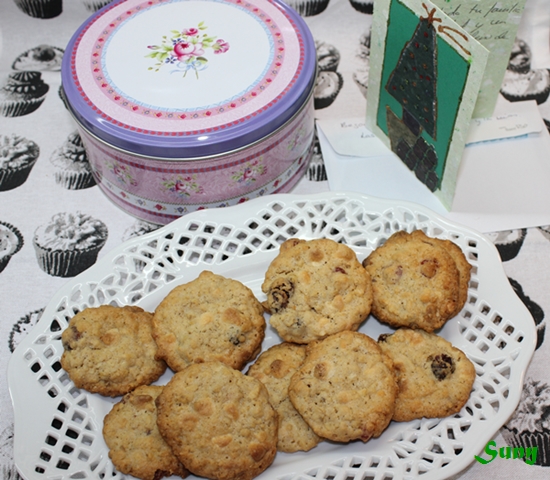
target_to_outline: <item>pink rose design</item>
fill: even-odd
[[[185,184],[181,181],[179,180],[175,182],[174,187],[175,192],[184,192],[186,189]]]
[[[198,35],[199,31],[197,28],[187,28],[189,29],[184,29],[182,33],[185,37],[185,35],[190,36],[194,36]]]
[[[173,51],[174,55],[179,59],[177,60],[183,61],[192,57],[203,55],[204,51],[201,43],[194,44],[187,42],[180,42],[175,45]]]
[[[213,45],[212,47],[214,52],[214,54],[219,54],[227,52],[229,48],[229,44],[225,41],[221,39],[218,39]]]

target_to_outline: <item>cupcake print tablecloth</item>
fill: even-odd
[[[35,324],[54,293],[73,277],[101,258],[103,254],[128,239],[154,230],[157,226],[139,221],[124,213],[106,199],[95,184],[76,126],[59,96],[61,57],[72,34],[92,13],[110,2],[97,0],[3,0],[0,6],[0,415],[0,480],[10,480],[20,478],[13,464],[13,415],[6,378],[6,371],[10,355]],[[513,288],[531,311],[538,335],[537,350],[526,377],[525,394],[515,416],[504,426],[495,438],[496,444],[525,445],[527,441],[548,452],[539,455],[539,465],[528,465],[521,461],[496,460],[489,465],[474,463],[457,478],[547,478],[549,470],[550,377],[545,367],[550,359],[550,344],[546,338],[546,317],[550,307],[550,226],[538,225],[531,228],[491,234]],[[288,0],[305,19],[315,37],[319,66],[318,81],[314,93],[317,118],[340,118],[362,117],[366,109],[366,95],[369,67],[370,30],[374,0]],[[542,115],[550,128],[549,74],[550,16],[545,0],[529,0],[526,19],[520,30],[501,94],[510,101],[532,98],[537,100]],[[319,145],[309,169],[293,192],[304,194],[328,191],[329,186]],[[53,256],[48,248],[54,245],[57,254]]]

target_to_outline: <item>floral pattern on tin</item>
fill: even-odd
[[[233,172],[231,177],[234,182],[238,185],[243,186],[248,186],[257,181],[258,177],[266,174],[268,170],[266,166],[258,160],[254,160],[245,164],[242,168],[237,171]]]
[[[137,181],[133,177],[131,173],[131,169],[127,166],[119,163],[119,162],[114,161],[112,162],[107,162],[106,165],[109,170],[115,177],[118,182],[125,185],[137,186]]]
[[[199,78],[198,72],[207,68],[208,59],[205,56],[206,50],[211,49],[215,55],[223,54],[229,50],[229,43],[214,36],[210,36],[202,32],[208,28],[201,21],[197,27],[187,28],[181,31],[175,30],[170,31],[171,36],[163,36],[161,45],[149,45],[147,48],[153,51],[145,56],[151,58],[157,62],[153,67],[149,67],[149,70],[159,71],[162,66],[167,65],[174,65],[172,73],[177,72],[183,73],[183,77],[187,76],[188,71],[193,70],[197,79]]]
[[[164,190],[175,194],[180,198],[186,198],[191,196],[191,194],[204,194],[204,189],[196,180],[196,175],[190,175],[186,176],[178,175],[171,178],[164,178],[162,184]]]

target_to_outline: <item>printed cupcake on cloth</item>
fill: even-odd
[[[51,221],[38,227],[34,233],[33,243],[40,268],[52,276],[65,277],[72,277],[87,269],[96,262],[98,254],[105,244],[108,234],[108,229],[103,222],[81,212],[73,213],[62,212],[53,216]]]
[[[550,385],[529,378],[524,385],[520,403],[515,413],[510,420],[501,430],[501,434],[508,444],[514,447],[523,449],[537,447],[537,453],[534,463],[540,466],[550,466]]]
[[[298,12],[301,16],[306,17],[314,16],[319,14],[323,12],[327,7],[330,0],[288,0],[286,3]]]
[[[46,19],[57,17],[62,13],[62,0],[14,0],[14,2],[21,11],[33,18]]]
[[[23,247],[23,238],[19,230],[9,223],[0,222],[0,273],[4,270],[13,256]]]
[[[0,115],[7,117],[17,117],[26,115],[31,113],[38,109],[42,104],[50,87],[42,80],[40,72],[34,71],[23,71],[19,72],[11,73],[0,89]]]
[[[74,190],[85,189],[94,186],[96,184],[83,142],[78,132],[75,131],[69,135],[64,144],[54,151],[50,159],[55,168],[55,179],[58,184],[67,189]]]
[[[527,43],[520,39],[516,39],[512,49],[509,62],[505,73],[500,92],[504,98],[512,102],[534,100],[539,104],[544,103],[550,94],[550,71],[544,68],[536,69],[531,69],[531,52]]]
[[[14,61],[12,65],[12,70],[23,71],[60,71],[62,59],[64,53],[63,49],[57,47],[46,45],[38,45],[38,46],[30,49],[18,56]]]
[[[95,12],[97,11],[108,4],[113,0],[82,0],[82,2],[84,6],[87,10],[91,12]]]
[[[14,134],[10,135],[0,135],[0,191],[5,191],[13,189],[23,184],[27,179],[31,170],[36,162],[41,151],[35,142]]]

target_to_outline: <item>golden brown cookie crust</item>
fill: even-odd
[[[260,352],[265,332],[265,320],[263,316],[263,308],[250,289],[240,282],[204,270],[195,280],[176,287],[164,298],[154,312],[153,325],[153,335],[159,347],[159,357],[164,359],[174,371],[180,371],[194,362],[221,361],[236,369],[241,369]]]
[[[189,471],[199,476],[220,480],[250,480],[261,473],[273,462],[277,449],[277,414],[270,403],[268,393],[264,385],[258,380],[219,362],[207,362],[192,365],[174,375],[164,388],[157,400],[159,430],[176,455]]]
[[[159,432],[157,425],[157,414],[155,401],[162,390],[163,386],[141,386],[125,395],[121,401],[114,405],[110,412],[104,418],[103,435],[109,450],[109,456],[118,471],[145,480],[158,480],[163,477],[175,475],[185,478],[189,473],[175,456],[172,451]]]
[[[474,366],[464,353],[445,339],[435,334],[422,331],[403,328],[390,335],[382,335],[378,342],[381,348],[393,361],[399,388],[393,419],[397,421],[408,421],[424,417],[430,418],[445,417],[458,413],[469,398],[476,374]]]
[[[301,367],[292,377],[288,392],[293,405],[316,433],[323,438],[339,442],[347,442],[358,439],[365,441],[380,436],[390,422],[393,415],[397,386],[391,361],[381,350],[373,339],[359,332],[344,331],[308,345],[307,357]]]
[[[260,355],[246,374],[261,381],[267,388],[271,404],[278,414],[278,450],[289,453],[300,451],[308,451],[320,443],[321,439],[304,420],[291,403],[288,394],[288,387],[292,376],[302,364],[306,356],[306,345],[301,345],[285,342],[271,347]]]
[[[471,275],[472,265],[467,260],[461,248],[450,240],[434,238],[425,236],[427,239],[435,244],[442,246],[452,257],[457,267],[459,275],[459,291],[457,305],[455,312],[450,316],[453,317],[459,314],[465,304],[468,296],[468,291]]]
[[[272,262],[266,272],[262,288],[267,297],[265,305],[271,316],[269,321],[284,341],[305,344],[344,330],[357,330],[370,313],[372,302],[372,290],[370,278],[359,262],[354,251],[347,246],[328,239],[303,240],[299,239],[289,239],[282,244],[278,255]]]
[[[61,333],[64,352],[61,358],[61,364],[75,385],[90,392],[110,396],[124,395],[138,386],[150,384],[159,378],[167,368],[165,362],[156,358],[157,346],[152,336],[152,314],[136,306],[119,307],[107,305],[97,307],[90,307],[76,314],[70,321],[68,327]]]
[[[396,232],[381,246],[376,249],[363,261],[363,265],[372,278],[373,296],[372,314],[381,321],[395,327],[419,328],[431,332],[442,327],[446,321],[455,315],[459,306],[460,276],[456,263],[447,249],[426,236],[420,229],[410,233],[400,231]]]

